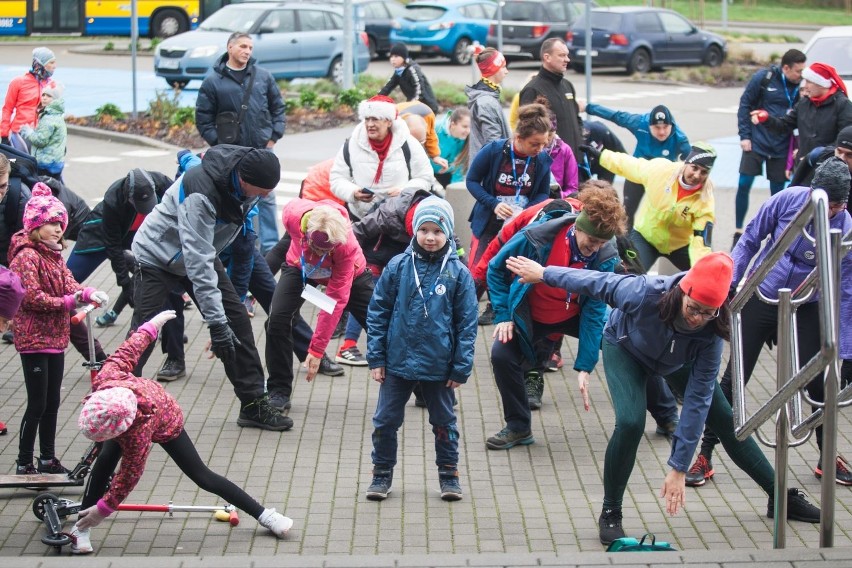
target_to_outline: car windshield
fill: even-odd
[[[591,27],[596,30],[615,31],[619,30],[621,26],[621,14],[609,12],[600,12],[592,11],[591,16]]]
[[[242,6],[233,5],[224,7],[207,18],[198,28],[207,31],[238,32],[249,32],[268,10],[265,8],[257,8],[253,9]]]
[[[842,76],[849,76],[852,72],[852,40],[848,37],[827,37],[816,40],[814,44],[810,47],[806,55],[809,62],[816,61],[831,65],[837,69],[838,73]]]
[[[445,8],[434,6],[408,6],[406,9],[403,17],[409,20],[418,22],[435,20],[441,18],[446,12]]]
[[[503,20],[509,20],[528,21],[541,18],[541,15],[537,13],[538,4],[533,2],[516,2],[512,3],[507,3],[503,6],[502,13]]]

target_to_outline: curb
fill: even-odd
[[[171,151],[175,152],[185,149],[159,140],[157,140],[140,135],[117,132],[71,124],[67,124],[68,133],[78,136],[107,141],[112,141],[139,145]]]
[[[86,55],[107,56],[120,56],[125,57],[133,55],[130,49],[115,49],[108,51],[105,50],[103,44],[93,45],[89,44],[86,44],[71,48],[67,51],[71,53]],[[137,49],[136,56],[141,57],[152,58],[154,54],[153,50]]]

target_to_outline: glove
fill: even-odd
[[[227,323],[218,323],[209,325],[211,340],[211,350],[215,356],[226,363],[230,363],[235,357],[235,347],[241,345],[241,343]]]
[[[76,308],[80,308],[84,307],[90,303],[83,300],[83,290],[79,290],[73,294],[74,299],[76,303]]]
[[[90,301],[98,304],[101,306],[107,306],[109,303],[109,297],[107,293],[100,290],[96,290],[90,294]]]
[[[578,148],[583,151],[589,159],[599,160],[601,155],[601,150],[593,145],[582,144]]]
[[[768,120],[769,114],[766,110],[761,109],[759,110],[755,110],[750,113],[751,118],[751,122],[756,125],[757,124],[763,123]]]
[[[107,517],[102,514],[96,504],[79,512],[79,518],[75,525],[76,528],[82,531],[90,529],[99,525]]]
[[[176,318],[176,314],[175,310],[165,310],[150,319],[148,323],[152,324],[157,330],[158,334],[166,322]]]

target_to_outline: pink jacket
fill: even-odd
[[[8,137],[10,132],[18,133],[23,125],[28,124],[35,127],[38,121],[38,115],[37,110],[43,88],[53,81],[41,83],[32,73],[27,72],[23,75],[13,78],[8,87],[2,110],[2,120],[0,120],[0,136]],[[12,116],[14,111],[14,119]]]
[[[135,420],[128,430],[114,439],[121,446],[122,456],[119,471],[115,474],[108,491],[98,505],[104,513],[112,513],[136,486],[143,473],[148,455],[153,443],[162,444],[176,439],[182,433],[184,421],[181,409],[177,401],[156,381],[133,376],[132,371],[140,357],[149,344],[156,340],[156,331],[151,324],[143,324],[140,329],[131,335],[105,362],[101,370],[92,381],[92,392],[117,387],[132,389],[137,398],[137,412]]]
[[[308,351],[316,357],[321,357],[349,299],[351,288],[354,278],[366,270],[366,260],[354,234],[349,225],[347,242],[338,246],[323,259],[319,267],[332,269],[330,278],[310,278],[317,282],[326,285],[325,293],[337,302],[332,315],[320,310],[318,317],[317,325]],[[303,244],[304,236],[301,225],[302,217],[307,213],[319,205],[326,205],[338,210],[343,217],[349,220],[346,209],[338,203],[328,200],[322,200],[317,202],[301,199],[294,199],[283,208],[282,218],[284,229],[291,237],[291,244],[286,256],[286,264],[301,270],[301,257],[303,253],[307,264],[314,265],[319,262],[321,257],[315,255]]]
[[[60,251],[53,250],[41,243],[33,243],[22,229],[13,235],[9,249],[10,269],[20,277],[25,293],[21,306],[15,318],[14,340],[17,351],[23,353],[62,353],[68,345],[70,334],[70,312],[75,306],[74,293],[83,288],[73,277],[66,265]]]
[[[578,191],[578,165],[571,147],[561,139],[556,137],[554,146],[548,151],[552,159],[551,171],[557,183],[560,186],[562,198],[575,193]]]

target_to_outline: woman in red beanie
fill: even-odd
[[[717,433],[732,460],[770,495],[767,517],[774,518],[774,470],[751,437],[741,442],[735,439],[731,407],[716,380],[725,341],[729,339],[729,293],[733,270],[733,260],[727,253],[715,252],[702,257],[688,272],[669,276],[633,276],[540,265],[524,257],[513,257],[507,260],[508,269],[522,277],[521,282],[539,282],[602,300],[614,308],[605,327],[602,351],[606,378],[615,410],[616,424],[607,448],[604,464],[604,502],[599,521],[599,536],[603,545],[625,536],[622,526],[622,502],[645,426],[645,382],[656,376],[663,376],[673,390],[683,396],[684,402],[678,427],[672,437],[671,453],[667,463],[671,468],[664,481],[660,493],[669,514],[674,515],[685,503],[685,477],[705,423]],[[819,523],[820,511],[808,502],[797,489],[788,493],[788,518]]]

